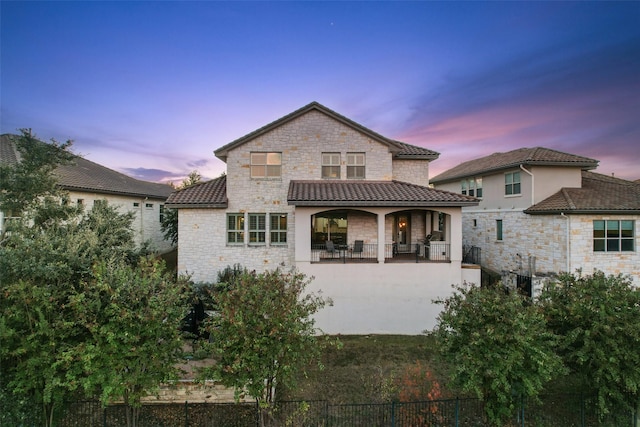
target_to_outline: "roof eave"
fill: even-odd
[[[522,166],[551,166],[574,167],[578,167],[582,170],[591,170],[596,169],[598,165],[591,162],[576,162],[572,163],[562,162],[546,162],[524,161],[492,168],[482,169],[452,176],[441,179],[435,177],[429,181],[434,184],[443,184],[456,181],[460,179],[491,174],[513,169]]]
[[[165,207],[172,209],[193,209],[206,208],[223,209],[228,207],[227,203],[221,204],[223,203],[202,203],[198,204],[190,203],[165,203]]]
[[[605,215],[609,214],[624,215],[640,215],[640,209],[617,210],[615,209],[551,209],[547,210],[537,210],[533,211],[525,210],[523,212],[530,215],[561,215],[559,214],[573,215],[577,214],[584,215]]]
[[[388,201],[357,202],[349,201],[304,201],[288,200],[288,205],[307,207],[318,207],[322,206],[331,207],[396,207],[400,208],[417,207],[456,207],[477,206],[479,202],[410,202]]]
[[[86,192],[102,194],[117,195],[133,197],[139,197],[150,198],[160,200],[166,200],[169,196],[154,195],[146,193],[140,193],[111,190],[91,188],[60,184],[60,187],[68,191]]]
[[[394,141],[389,139],[326,107],[315,101],[266,125],[227,144],[214,151],[215,156],[226,163],[227,156],[229,151],[243,144],[248,141],[263,135],[282,125],[295,119],[313,110],[319,111],[351,128],[356,130],[379,142],[388,146],[390,152],[396,153],[402,150],[402,147]]]

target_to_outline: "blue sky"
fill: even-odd
[[[441,157],[430,165],[432,176],[469,159],[521,147],[543,146],[600,160],[599,172],[634,180],[640,178],[640,2],[225,2],[129,1],[0,2],[0,132],[16,133],[18,128],[31,128],[41,139],[74,140],[74,150],[89,159],[141,179],[179,181],[194,168],[207,178],[218,176],[226,166],[212,155],[214,150],[314,100],[385,136],[438,151]]]

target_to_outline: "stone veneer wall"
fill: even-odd
[[[261,271],[279,266],[286,268],[293,266],[295,250],[294,207],[287,204],[288,185],[291,180],[321,180],[321,152],[341,152],[341,179],[346,180],[346,153],[351,152],[365,152],[366,180],[392,180],[391,154],[387,146],[317,111],[312,111],[300,117],[253,139],[230,151],[227,158],[227,185],[228,209],[181,209],[179,221],[180,240],[190,242],[181,246],[178,263],[180,271],[192,273],[195,281],[214,281],[218,271],[236,263]],[[287,246],[272,246],[226,245],[226,213],[288,213],[288,223]],[[251,179],[250,174],[250,152],[282,152],[282,173],[279,179]],[[353,227],[368,228],[365,235],[375,240],[375,218],[372,229],[354,222]]]
[[[635,285],[640,287],[640,237],[638,225],[640,224],[640,215],[570,215],[571,229],[571,268],[574,273],[576,269],[581,268],[584,274],[590,274],[597,269],[609,274],[626,274],[631,275]],[[635,220],[635,250],[631,252],[593,252],[593,220]]]
[[[408,182],[419,185],[425,186],[429,186],[429,162],[422,160],[405,160],[393,159],[393,179],[399,181]]]
[[[535,271],[540,272],[553,272],[566,271],[566,220],[559,216],[535,216],[527,215],[520,211],[499,211],[489,212],[463,212],[463,227],[464,245],[481,247],[482,253],[482,265],[497,271],[528,271],[535,259]],[[500,218],[503,222],[503,241],[496,241],[496,222]]]
[[[527,215],[520,211],[504,212],[464,212],[463,217],[463,228],[464,244],[482,247],[482,264],[496,271],[518,271],[529,272],[530,268],[535,265],[535,274],[555,274],[562,272],[574,273],[580,268],[584,274],[590,274],[597,269],[609,274],[631,274],[635,284],[640,285],[640,237],[638,233],[638,222],[640,216],[566,215]],[[593,252],[593,220],[610,219],[617,220],[634,219],[636,223],[636,250],[632,252]],[[496,241],[496,219],[503,219],[503,242]],[[570,259],[567,265],[567,229],[570,225]]]

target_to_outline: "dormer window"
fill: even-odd
[[[347,153],[347,179],[365,179],[365,153]]]
[[[281,178],[281,153],[277,152],[251,152],[251,178]]]

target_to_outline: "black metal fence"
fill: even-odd
[[[451,399],[417,402],[396,402],[376,404],[331,404],[327,401],[310,401],[278,402],[272,412],[262,414],[266,425],[272,427],[425,427],[429,426],[448,427],[485,427],[482,402],[477,399]],[[635,414],[627,410],[616,411],[599,418],[594,399],[578,395],[563,395],[544,396],[540,403],[524,402],[516,407],[508,427],[635,427]],[[254,403],[184,403],[142,405],[140,409],[139,427],[255,427],[260,425],[260,408]],[[105,408],[95,401],[81,401],[69,405],[56,425],[60,427],[117,427],[126,426],[126,408],[122,405],[112,405]],[[40,426],[34,419],[10,424],[17,426]]]

